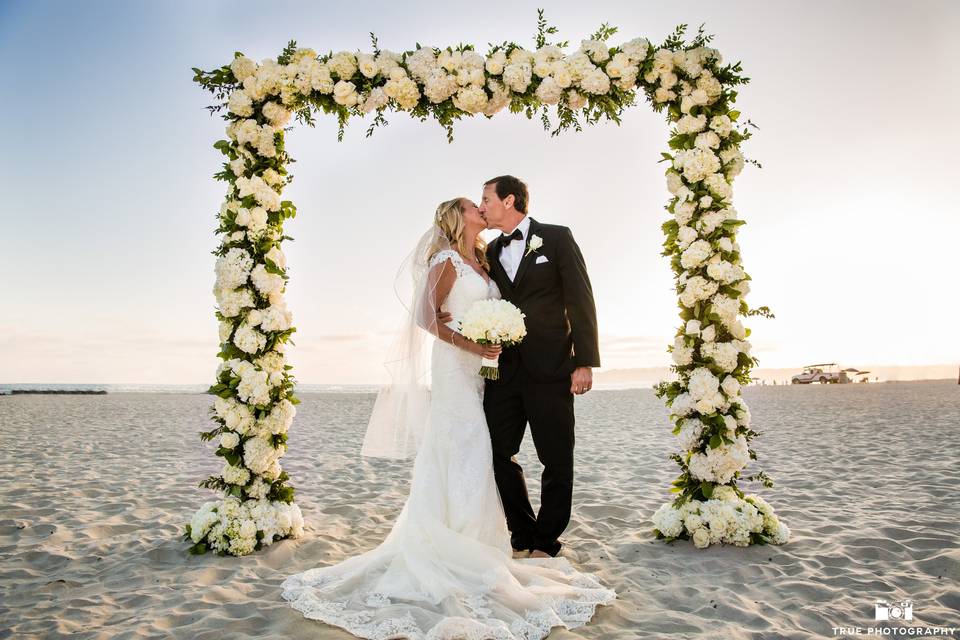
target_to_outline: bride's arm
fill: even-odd
[[[428,274],[426,286],[420,302],[419,316],[420,320],[419,325],[439,339],[472,353],[493,358],[499,353],[500,348],[492,345],[481,345],[465,337],[444,324],[440,324],[437,320],[438,311],[449,294],[457,277],[455,268],[449,258],[431,268]]]

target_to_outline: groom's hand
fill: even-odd
[[[581,395],[592,389],[592,367],[578,367],[571,373],[571,393]]]
[[[445,324],[452,320],[452,314],[448,313],[449,312],[438,311],[437,316],[437,320],[438,324]]]

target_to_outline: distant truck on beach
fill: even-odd
[[[855,382],[850,376],[869,373],[870,372],[862,372],[854,368],[839,369],[836,363],[820,363],[805,366],[802,372],[791,377],[791,384],[810,384],[814,383],[827,384],[843,384]],[[860,381],[866,381],[865,377]]]

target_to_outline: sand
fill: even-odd
[[[744,390],[761,436],[754,444],[760,459],[747,469],[764,469],[778,483],[772,490],[756,487],[791,528],[794,536],[786,546],[693,548],[687,541],[667,545],[652,538],[649,515],[665,499],[676,468],[667,456],[673,446],[664,408],[650,390],[596,391],[578,400],[575,501],[565,554],[579,567],[597,574],[620,595],[618,602],[599,609],[591,624],[571,632],[557,628],[549,638],[832,638],[835,627],[873,627],[876,599],[914,600],[914,626],[960,626],[960,444],[960,386],[951,381],[807,387],[752,387]],[[220,467],[211,443],[201,443],[196,432],[208,428],[209,397],[201,394],[115,394],[100,396],[0,396],[0,638],[351,638],[347,633],[304,618],[280,599],[279,584],[291,573],[337,561],[375,546],[385,537],[404,500],[409,464],[362,459],[357,455],[373,395],[304,394],[283,466],[290,472],[306,522],[306,535],[243,558],[188,555],[180,532],[196,507],[215,494],[195,484]],[[533,495],[539,494],[539,467],[528,435],[521,456]]]

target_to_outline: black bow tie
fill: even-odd
[[[523,235],[520,229],[518,228],[513,231],[513,233],[508,235],[504,234],[503,237],[503,243],[505,246],[510,244],[515,240],[523,240]]]

